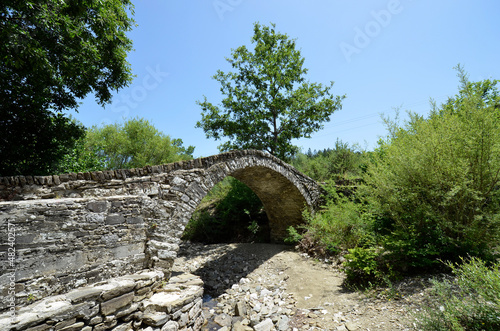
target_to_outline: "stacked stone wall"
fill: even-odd
[[[62,295],[48,297],[16,311],[10,311],[0,315],[0,330],[17,330],[36,331],[53,330],[68,331],[72,330],[95,331],[107,330],[120,331],[136,330],[189,331],[200,330],[204,322],[202,310],[203,282],[196,276],[189,274],[183,274],[172,277],[166,282],[162,271],[144,271],[138,273],[119,277],[98,283],[92,286],[79,288]]]
[[[32,300],[66,292],[73,288],[98,282],[110,278],[144,269],[147,265],[145,249],[149,221],[144,217],[142,198],[134,196],[86,199],[64,199],[25,201],[14,203],[0,202],[0,222],[14,229],[15,241],[11,251],[15,256],[15,260],[8,259],[9,246],[2,245],[0,282],[2,297],[6,298],[10,288],[10,280],[15,272],[15,288],[17,305],[21,306]],[[0,304],[0,311],[6,308],[6,303],[4,299]]]

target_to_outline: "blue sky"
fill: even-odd
[[[243,45],[251,46],[254,21],[263,24],[275,23],[277,30],[296,40],[309,71],[307,77],[308,81],[326,84],[335,81],[333,92],[338,95],[346,94],[342,109],[333,114],[322,130],[316,133],[309,139],[301,139],[293,142],[305,151],[333,147],[337,138],[351,144],[358,143],[364,148],[373,150],[379,137],[387,134],[379,114],[393,116],[397,107],[423,114],[428,114],[430,97],[440,103],[456,93],[459,84],[454,67],[459,63],[463,65],[473,81],[489,78],[500,79],[500,2],[496,0],[467,1],[463,0],[401,0],[361,1],[331,0],[208,0],[204,1],[166,0],[135,0],[135,17],[138,26],[128,34],[134,43],[134,51],[127,56],[136,76],[132,84],[115,95],[112,103],[102,109],[91,95],[83,100],[78,113],[70,113],[86,126],[113,123],[136,117],[148,119],[156,128],[174,138],[181,138],[186,146],[195,145],[194,157],[218,154],[217,146],[222,142],[206,138],[203,130],[194,128],[202,110],[195,102],[206,96],[210,102],[218,104],[222,98],[219,83],[211,78],[219,68],[224,71],[231,69],[225,59],[230,56],[231,50]]]

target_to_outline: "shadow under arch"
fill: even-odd
[[[265,211],[262,201],[252,189],[239,180],[232,176],[226,176],[223,180],[215,184],[213,188],[208,192],[195,209],[185,229],[181,239],[204,244],[233,243],[256,242],[262,243],[270,241],[269,220]]]
[[[267,167],[259,166],[253,166],[233,171],[229,175],[237,179],[249,187],[258,197],[261,201],[263,205],[269,221],[271,239],[274,241],[282,241],[287,235],[287,228],[290,226],[296,226],[303,222],[302,212],[308,205],[305,198],[294,183],[288,178],[276,171]]]

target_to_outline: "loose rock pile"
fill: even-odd
[[[190,243],[182,243],[173,271],[190,272],[201,277],[205,284],[205,296],[203,306],[204,315],[208,323],[201,330],[243,331],[284,330],[296,331],[301,330],[408,330],[413,328],[409,313],[418,309],[425,295],[421,280],[407,281],[400,286],[396,285],[390,290],[394,293],[374,293],[370,296],[347,290],[342,287],[343,274],[330,265],[317,262],[302,254],[290,251],[289,247],[276,245],[250,244],[228,244],[206,245]]]
[[[188,331],[199,330],[204,322],[202,314],[202,302],[203,284],[199,277],[189,274],[174,275],[168,282],[163,282],[164,274],[160,271],[145,271],[137,274],[121,276],[92,286],[79,288],[63,295],[49,297],[22,308],[12,313],[0,314],[0,330],[39,331],[53,330],[70,331],[101,331],[105,330],[122,331]]]
[[[179,269],[190,270],[204,278],[206,295],[217,298],[217,304],[205,304],[204,313],[207,320],[212,321],[207,328],[208,330],[222,328],[221,330],[290,330],[291,321],[296,312],[294,297],[286,292],[285,276],[283,271],[264,273],[251,273],[259,266],[265,263],[266,258],[279,252],[283,247],[278,246],[267,254],[241,254],[236,245],[211,245],[210,255],[203,254],[206,246],[185,244],[181,249],[180,257],[174,266],[174,270]],[[186,263],[186,256],[199,256],[191,263]],[[219,267],[224,266],[223,270]]]

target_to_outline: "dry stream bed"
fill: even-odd
[[[346,289],[343,285],[344,275],[339,269],[337,263],[324,263],[313,259],[286,246],[270,244],[225,244],[205,245],[186,242],[182,244],[174,265],[174,272],[189,272],[200,275],[205,284],[205,296],[204,313],[208,322],[203,330],[343,330],[413,330],[414,314],[424,303],[428,289],[428,279],[414,278],[404,280],[383,291],[356,292]]]

